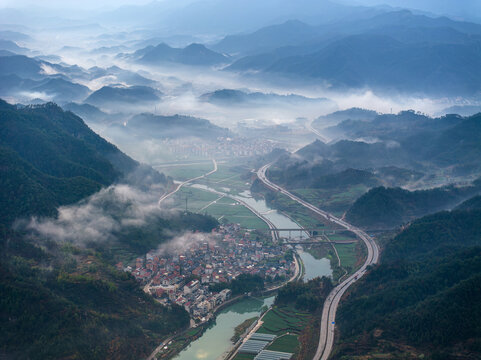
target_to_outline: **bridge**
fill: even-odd
[[[291,241],[287,241],[283,242],[283,244],[296,245],[314,245],[333,244],[351,244],[356,243],[359,241],[356,239],[352,239],[354,240],[338,241]]]
[[[284,232],[289,232],[289,234],[288,238],[291,239],[292,237],[292,233],[299,233],[301,239],[305,237],[304,234],[308,233],[308,238],[314,238],[315,236],[334,235],[336,234],[336,230],[332,230],[330,229],[328,230],[324,228],[274,228],[276,229],[271,229],[267,230],[267,229],[264,231],[277,232],[277,233]]]

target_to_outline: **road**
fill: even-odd
[[[272,164],[272,162],[259,169],[257,173],[258,178],[269,188],[273,190],[281,193],[331,222],[336,224],[356,234],[365,244],[368,250],[368,254],[365,262],[360,269],[334,288],[328,296],[324,304],[321,323],[321,327],[318,347],[313,360],[327,360],[331,354],[334,342],[335,319],[338,306],[343,295],[349,287],[366,273],[367,267],[377,263],[379,259],[379,247],[369,235],[360,229],[333,215],[316,207],[270,181],[266,176],[266,171]]]
[[[271,231],[272,238],[274,242],[280,241],[279,231],[271,221],[262,214],[245,202],[235,197],[223,192],[218,191],[214,189],[208,188],[204,188],[201,190],[210,192],[223,197],[227,197],[239,203],[245,207],[249,210],[260,219],[266,223]],[[294,255],[295,267],[295,274],[285,283],[294,281],[298,279],[300,275],[300,265],[298,257]],[[272,291],[282,287],[286,283],[270,288],[267,288],[266,291]]]
[[[208,188],[202,188],[201,190],[213,193],[217,195],[229,198],[239,203],[245,207],[253,213],[268,225],[269,229],[275,231],[271,231],[273,241],[275,242],[279,241],[279,233],[276,228],[274,224],[255,209],[248,204],[241,200],[230,195],[229,194],[212,189]],[[188,182],[190,182],[194,181],[194,179],[192,179]]]
[[[218,166],[216,160],[212,159],[213,164],[214,168],[213,170],[207,173],[202,175],[185,181],[178,184],[176,188],[172,191],[161,196],[158,201],[158,206],[160,207],[162,202],[179,191],[182,187],[192,182],[197,180],[208,176],[214,173],[218,170]],[[152,282],[151,280],[149,283],[144,286],[143,291],[147,293],[150,293],[150,286]]]
[[[214,173],[218,170],[218,166],[216,160],[212,159],[213,164],[214,168],[213,170],[207,173],[202,175],[185,181],[178,184],[176,188],[172,191],[161,196],[158,202],[159,207],[160,206],[162,202],[179,191],[183,186],[194,181],[204,178]]]
[[[227,197],[241,204],[247,208],[267,224],[270,230],[277,230],[274,224],[255,209],[248,204],[226,193],[221,192],[213,189],[201,189],[218,195],[223,197]],[[159,199],[159,205],[167,198],[176,193],[181,187],[197,180],[208,176],[217,171],[217,164],[215,160],[213,160],[214,166],[214,170],[201,176],[194,178],[190,179],[179,184],[177,188],[171,192],[164,195]],[[295,272],[291,278],[287,282],[272,288],[265,289],[268,291],[273,291],[285,285],[286,283],[294,281],[298,279],[300,275],[300,266],[298,257],[294,255],[295,265]],[[163,346],[173,339],[173,336],[163,341],[151,354],[146,360],[154,360],[155,355],[161,350]],[[271,231],[272,237],[275,242],[279,241],[279,235],[278,231]],[[149,292],[149,288],[151,283],[150,281],[144,288],[144,292]],[[225,303],[221,305],[225,307]]]
[[[327,143],[330,141],[316,129],[312,127],[312,122],[307,124],[306,123],[306,128],[317,136],[322,142]]]

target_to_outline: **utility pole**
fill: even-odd
[[[189,195],[193,195],[191,190],[189,189],[190,190],[186,191],[185,196],[185,211],[187,214],[188,210],[188,199]]]

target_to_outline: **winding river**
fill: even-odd
[[[230,339],[234,334],[235,327],[248,319],[259,316],[264,305],[270,306],[274,300],[274,295],[263,300],[251,299],[243,300],[234,304],[219,312],[213,325],[197,340],[193,342],[173,359],[180,360],[188,360],[209,359],[207,360],[222,359],[226,355],[233,345]]]
[[[213,360],[222,359],[229,351],[233,345],[230,339],[234,334],[235,327],[248,319],[259,315],[263,306],[272,304],[274,300],[273,296],[263,300],[249,299],[243,300],[232,305],[224,309],[217,315],[215,323],[198,339],[191,344],[174,358],[176,360],[200,360],[204,359]],[[274,209],[269,208],[264,200],[254,199],[248,190],[234,197],[245,202],[271,221],[277,228],[292,229],[300,229],[300,226],[288,217]],[[298,249],[298,252],[304,265],[304,280],[309,280],[318,276],[328,276],[332,275],[329,259],[316,259],[308,253]],[[201,189],[209,189],[205,185],[195,184],[191,186]],[[291,234],[293,237],[300,236],[300,232],[295,234]],[[287,236],[287,234],[281,234],[281,236]]]

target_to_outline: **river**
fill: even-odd
[[[237,195],[233,195],[232,197],[245,203],[253,208],[270,221],[278,228],[291,229],[299,229],[299,231],[293,231],[290,235],[288,231],[280,232],[280,236],[285,237],[291,236],[293,238],[298,238],[301,236],[305,238],[309,236],[308,232],[301,231],[299,225],[288,217],[277,210],[270,208],[264,199],[257,199],[253,198],[249,190],[247,190]],[[219,191],[202,184],[193,184],[189,186],[203,190]]]
[[[304,275],[303,279],[306,281],[310,280],[319,276],[332,276],[332,270],[330,264],[330,260],[326,258],[318,259],[315,258],[310,254],[298,248],[297,252],[301,258],[304,265]]]
[[[264,305],[270,306],[274,300],[274,295],[263,300],[251,299],[245,299],[230,306],[218,313],[214,325],[208,329],[199,339],[193,342],[173,359],[178,360],[191,360],[206,359],[210,360],[221,359],[225,356],[232,347],[231,337],[234,336],[234,328],[246,320],[260,315],[261,310]]]
[[[193,342],[173,359],[178,360],[199,360],[206,359],[211,360],[222,359],[225,354],[231,349],[233,345],[230,339],[234,334],[234,328],[244,321],[260,314],[261,308],[265,305],[271,305],[275,297],[270,297],[263,300],[247,299],[234,304],[224,309],[218,314],[215,324],[211,327],[197,340]],[[241,194],[234,197],[245,202],[271,221],[277,228],[294,229],[300,229],[300,226],[288,217],[281,213],[268,207],[264,200],[256,200],[251,196],[249,191],[246,191]],[[328,259],[316,259],[308,253],[298,249],[297,251],[304,264],[304,280],[309,280],[318,276],[328,276],[332,275],[332,271],[330,267],[330,263]],[[209,189],[206,185],[194,184],[193,187],[206,190]],[[292,233],[292,237],[298,237],[300,232],[296,234]],[[288,237],[288,233],[280,235]],[[308,234],[303,234],[304,238]]]

